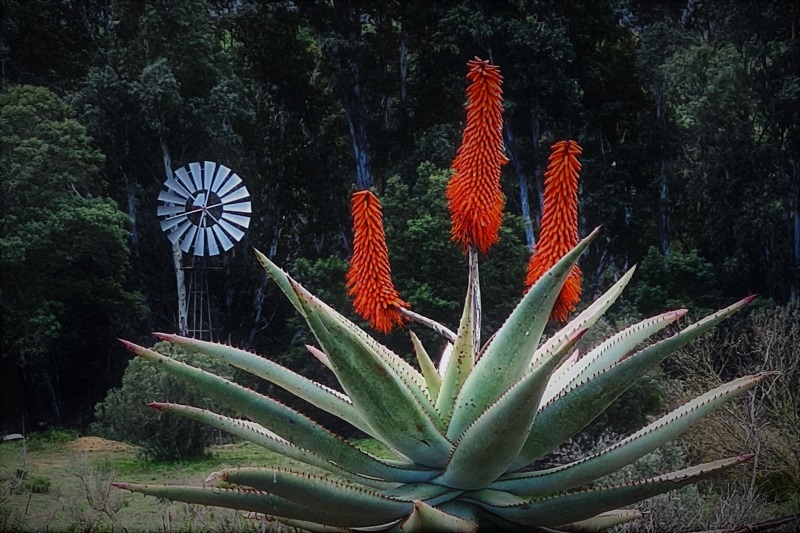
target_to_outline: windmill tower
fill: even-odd
[[[179,325],[180,334],[212,341],[211,309],[208,291],[208,272],[222,268],[211,264],[210,259],[228,251],[243,238],[250,222],[251,205],[249,193],[239,176],[226,166],[208,161],[191,163],[174,171],[173,175],[166,180],[158,199],[159,203],[157,211],[161,226],[171,243],[179,247],[181,252],[181,269],[188,272],[188,297],[186,301],[186,326]],[[184,264],[185,256],[189,256],[188,264]],[[179,294],[179,307],[182,299]]]

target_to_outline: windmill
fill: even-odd
[[[159,203],[157,211],[161,226],[171,243],[191,258],[188,266],[181,265],[181,269],[189,272],[188,299],[179,297],[179,308],[185,301],[186,309],[186,325],[179,324],[180,334],[211,340],[212,333],[210,301],[208,295],[208,271],[220,268],[210,266],[208,259],[228,251],[243,238],[250,223],[251,204],[249,192],[238,175],[226,166],[209,161],[190,163],[174,171],[173,175],[168,177],[158,198]]]

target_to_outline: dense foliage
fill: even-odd
[[[538,235],[544,167],[550,142],[570,136],[583,145],[580,234],[602,223],[603,232],[582,261],[586,302],[634,263],[642,264],[620,313],[631,316],[687,305],[694,316],[755,291],[781,305],[800,299],[800,86],[796,4],[788,0],[754,3],[729,0],[652,2],[603,0],[538,1],[366,2],[175,0],[68,2],[10,0],[4,6],[0,47],[0,161],[3,345],[0,362],[1,428],[17,431],[47,424],[87,425],[96,402],[121,379],[125,362],[113,338],[176,328],[175,281],[169,244],[158,226],[154,207],[166,170],[199,159],[217,160],[238,171],[253,195],[254,219],[245,240],[216,263],[222,268],[210,279],[217,336],[271,355],[282,354],[288,366],[303,367],[306,332],[256,265],[250,246],[256,245],[345,313],[352,311],[342,287],[352,240],[347,200],[356,183],[373,185],[385,208],[390,259],[403,298],[415,309],[455,326],[464,295],[443,257],[458,257],[458,247],[448,242],[446,207],[440,195],[464,124],[464,64],[475,55],[493,60],[504,74],[507,164],[501,177],[508,208],[499,246],[481,267],[487,336],[522,290],[527,249]],[[404,334],[396,333],[387,342],[409,344]]]

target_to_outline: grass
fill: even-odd
[[[230,510],[220,510],[162,501],[110,487],[112,481],[147,483],[200,485],[210,472],[227,467],[280,465],[291,467],[286,459],[249,443],[232,444],[212,447],[210,457],[176,463],[161,463],[139,458],[133,450],[82,451],[74,435],[68,437],[49,435],[22,441],[0,443],[0,525],[3,531],[12,531],[17,528],[27,531],[164,531],[270,531],[274,525],[242,518],[242,513]]]

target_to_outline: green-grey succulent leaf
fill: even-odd
[[[227,345],[163,333],[155,333],[156,336],[173,344],[217,358],[271,382],[281,387],[317,407],[342,419],[357,428],[372,436],[374,432],[355,409],[347,396],[316,382],[302,376],[287,368],[261,356]]]
[[[601,532],[616,526],[635,520],[642,518],[642,514],[639,510],[617,509],[603,513],[591,518],[569,524],[558,526],[559,530],[570,533],[592,533]]]
[[[542,360],[538,366],[528,372],[491,406],[459,436],[452,455],[443,473],[432,482],[464,490],[474,490],[484,487],[503,473],[515,458],[526,439],[549,376],[555,367],[583,334],[587,330],[581,330],[561,346]]]
[[[297,461],[323,469],[338,475],[344,478],[370,487],[384,489],[396,486],[396,484],[376,479],[356,475],[348,471],[310,451],[298,447],[263,427],[250,421],[232,418],[214,413],[210,411],[180,404],[166,403],[152,403],[148,405],[163,412],[176,414],[202,423],[229,433],[239,438],[246,440],[273,452]]]
[[[445,486],[428,483],[412,483],[398,486],[381,491],[382,495],[406,501],[416,501],[414,500],[426,501],[428,504],[437,506],[455,498],[463,492]]]
[[[581,486],[618,470],[677,437],[703,418],[739,394],[751,388],[770,374],[761,373],[740,378],[722,385],[681,406],[635,433],[606,449],[591,456],[563,465],[540,471],[510,474],[491,484],[489,488],[524,496],[538,496]]]
[[[406,468],[387,464],[357,449],[342,439],[298,412],[274,400],[218,376],[164,356],[151,350],[123,340],[126,347],[141,357],[157,365],[162,369],[192,384],[212,397],[301,448],[313,450],[322,457],[355,474],[396,482],[422,482],[431,480],[437,472],[410,465]]]
[[[548,320],[554,303],[570,272],[582,253],[599,232],[599,227],[583,240],[552,267],[527,293],[482,352],[473,370],[466,379],[458,395],[453,415],[448,428],[448,434],[461,434],[488,406],[492,404],[521,376],[526,372]]]
[[[532,359],[532,364],[543,354],[552,349],[559,344],[581,329],[587,329],[591,327],[617,299],[629,282],[636,268],[635,266],[627,271],[614,285],[582,312],[559,331],[552,336],[537,349]],[[559,375],[562,370],[561,367],[554,372],[553,379],[558,379]]]
[[[442,381],[439,393],[435,398],[437,412],[440,413],[445,423],[449,421],[452,414],[455,400],[464,382],[474,367],[475,359],[475,328],[481,326],[473,324],[475,303],[473,298],[474,294],[473,286],[474,280],[471,272],[463,311],[458,330]]]
[[[452,447],[437,426],[427,407],[432,409],[432,405],[417,396],[400,376],[397,367],[392,367],[372,346],[365,342],[346,324],[320,306],[318,300],[309,294],[298,291],[298,297],[304,307],[309,325],[330,359],[337,378],[357,409],[383,442],[415,462],[426,466],[439,467],[444,465]]]
[[[446,512],[428,504],[422,501],[416,501],[412,512],[399,526],[399,530],[404,533],[445,531],[455,533],[475,533],[478,529],[478,523],[460,517]]]
[[[332,366],[326,354],[317,348],[311,345],[305,345],[308,352],[313,356],[322,364],[329,369],[332,369]]]
[[[413,331],[409,331],[412,342],[429,394],[432,399],[437,399],[441,385],[441,378],[438,373],[437,369],[435,365],[419,339]]]
[[[518,457],[508,471],[517,470],[542,457],[585,427],[643,375],[654,368],[672,352],[684,346],[741,309],[756,297],[751,296],[708,316],[670,337],[644,348],[574,387],[563,391],[549,403],[540,407],[529,436]]]
[[[274,281],[300,314],[304,316],[304,310],[295,292],[290,283],[291,278],[288,274],[275,264],[264,254],[258,250],[254,249],[257,258],[270,277]]]
[[[601,513],[650,498],[697,482],[721,471],[737,465],[752,458],[753,454],[744,454],[739,456],[703,464],[638,482],[607,486],[572,492],[536,499],[521,499],[514,503],[505,496],[494,501],[489,494],[494,491],[482,491],[482,498],[473,500],[486,510],[512,522],[528,526],[553,526],[558,527],[562,524],[585,520]],[[466,494],[461,498],[468,499]]]
[[[417,397],[426,397],[420,385],[424,380],[417,370],[390,350],[376,341],[368,334],[351,321],[317,298],[308,291],[300,284],[262,254],[256,252],[259,260],[267,271],[301,314],[308,320],[306,315],[309,301],[322,312],[344,325],[349,332],[360,339],[374,350],[385,362],[391,366],[413,391]],[[429,410],[433,411],[432,404]],[[291,290],[291,295],[286,292]]]
[[[627,355],[639,344],[668,325],[685,315],[686,310],[682,309],[665,313],[642,321],[627,328],[606,340],[583,356],[557,377],[553,376],[542,399],[542,403],[546,404],[564,390],[577,385],[603,369],[609,367]]]
[[[373,525],[381,524],[407,516],[413,508],[413,503],[388,497],[367,489],[347,485],[306,473],[299,473],[284,469],[268,467],[269,468],[239,468],[222,470],[220,477],[223,481],[252,488],[278,496],[284,499],[328,514],[353,516],[360,512],[369,516]],[[343,524],[336,525],[368,525],[366,524]]]
[[[254,512],[283,518],[305,520],[331,526],[355,527],[379,525],[375,515],[371,515],[358,509],[351,512],[349,508],[340,508],[338,513],[323,512],[315,505],[302,505],[276,495],[254,489],[236,489],[184,486],[173,486],[121,483],[112,483],[115,487],[156,497],[193,504],[222,507]],[[398,502],[409,507],[409,513],[412,506],[408,503]]]

